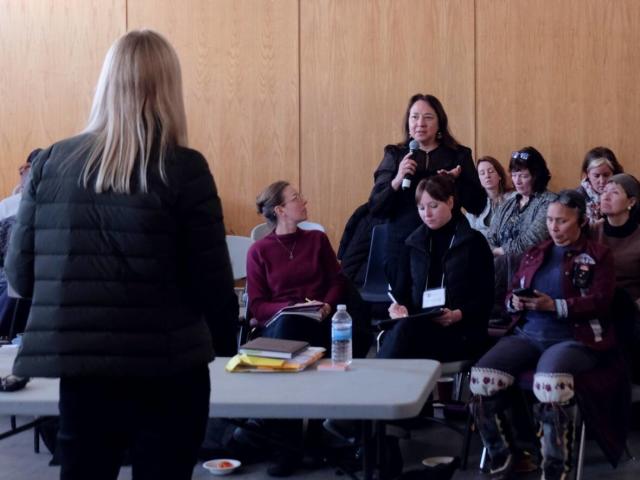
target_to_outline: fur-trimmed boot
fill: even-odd
[[[475,423],[491,461],[490,473],[495,478],[509,478],[514,463],[513,446],[513,436],[510,423],[504,413],[509,405],[506,396],[506,391],[513,383],[513,377],[508,373],[493,369],[473,367],[471,371],[470,389],[473,394],[472,412],[474,417]]]
[[[572,467],[572,457],[574,442],[575,420],[576,408],[575,404],[562,405],[555,403],[539,403],[534,406],[535,414],[540,426],[539,431],[541,441],[543,480],[562,480],[567,479]]]
[[[506,478],[510,476],[514,461],[513,450],[513,438],[511,426],[504,412],[504,391],[490,397],[474,396],[472,410],[476,426],[479,432],[484,446],[487,450],[491,463],[490,474],[495,478]]]

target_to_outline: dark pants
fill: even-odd
[[[540,373],[566,373],[574,375],[590,370],[596,367],[600,358],[599,354],[582,343],[575,340],[567,340],[547,346],[531,340],[519,334],[502,337],[496,345],[479,360],[475,366],[479,368],[488,368],[505,372],[515,377],[522,373],[532,369]]]
[[[445,362],[476,358],[482,347],[482,341],[470,342],[464,339],[459,329],[455,327],[444,327],[429,320],[412,318],[398,320],[391,330],[385,332],[377,358],[427,358]]]
[[[330,341],[330,319],[325,319],[321,322],[304,316],[287,315],[282,317],[264,330],[261,335],[265,337],[293,340],[307,341],[313,346],[320,346],[326,348],[329,353],[331,348]],[[301,447],[303,440],[303,420],[271,420],[266,422],[271,432],[277,440],[285,444],[285,448],[274,447],[275,461],[298,462],[301,458]]]
[[[320,346],[325,348],[330,352],[330,319],[326,318],[321,322],[308,317],[293,315],[283,316],[273,323],[262,332],[263,337],[275,338],[292,340],[307,341],[313,346]]]
[[[203,439],[208,416],[210,387],[207,365],[171,376],[153,378],[71,377],[62,378],[60,384],[60,430],[58,436],[58,444],[61,460],[61,480],[104,480],[117,478],[125,450],[130,448],[133,480],[186,480],[191,478],[199,447]]]

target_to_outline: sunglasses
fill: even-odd
[[[525,152],[514,151],[513,153],[512,151],[511,157],[512,159],[516,159],[521,158],[519,159],[527,160],[529,157],[529,153]]]

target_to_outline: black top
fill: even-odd
[[[469,148],[463,146],[453,149],[442,144],[428,153],[422,166],[422,161],[418,162],[418,168],[409,189],[396,191],[391,186],[392,179],[396,176],[400,163],[409,150],[406,146],[389,145],[385,147],[383,159],[374,174],[374,185],[369,200],[369,205],[373,216],[389,221],[388,254],[388,263],[394,264],[405,240],[421,223],[417,210],[415,197],[417,184],[423,179],[437,174],[438,170],[450,170],[460,165],[462,170],[456,181],[456,199],[469,213],[480,214],[486,206],[486,192],[482,187]]]
[[[605,219],[603,227],[604,233],[607,237],[624,238],[630,235],[638,228],[638,224],[636,220],[630,217],[622,226],[613,226]]]
[[[436,230],[430,230],[430,236],[429,245],[426,245],[432,259],[441,259],[438,261],[430,261],[428,280],[427,283],[427,289],[437,288],[441,288],[443,277],[443,260],[446,253],[450,246],[456,230],[457,220],[453,218],[446,224]]]

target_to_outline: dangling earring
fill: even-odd
[[[441,138],[442,140],[442,133],[439,129],[436,135],[436,139],[440,140]]]

